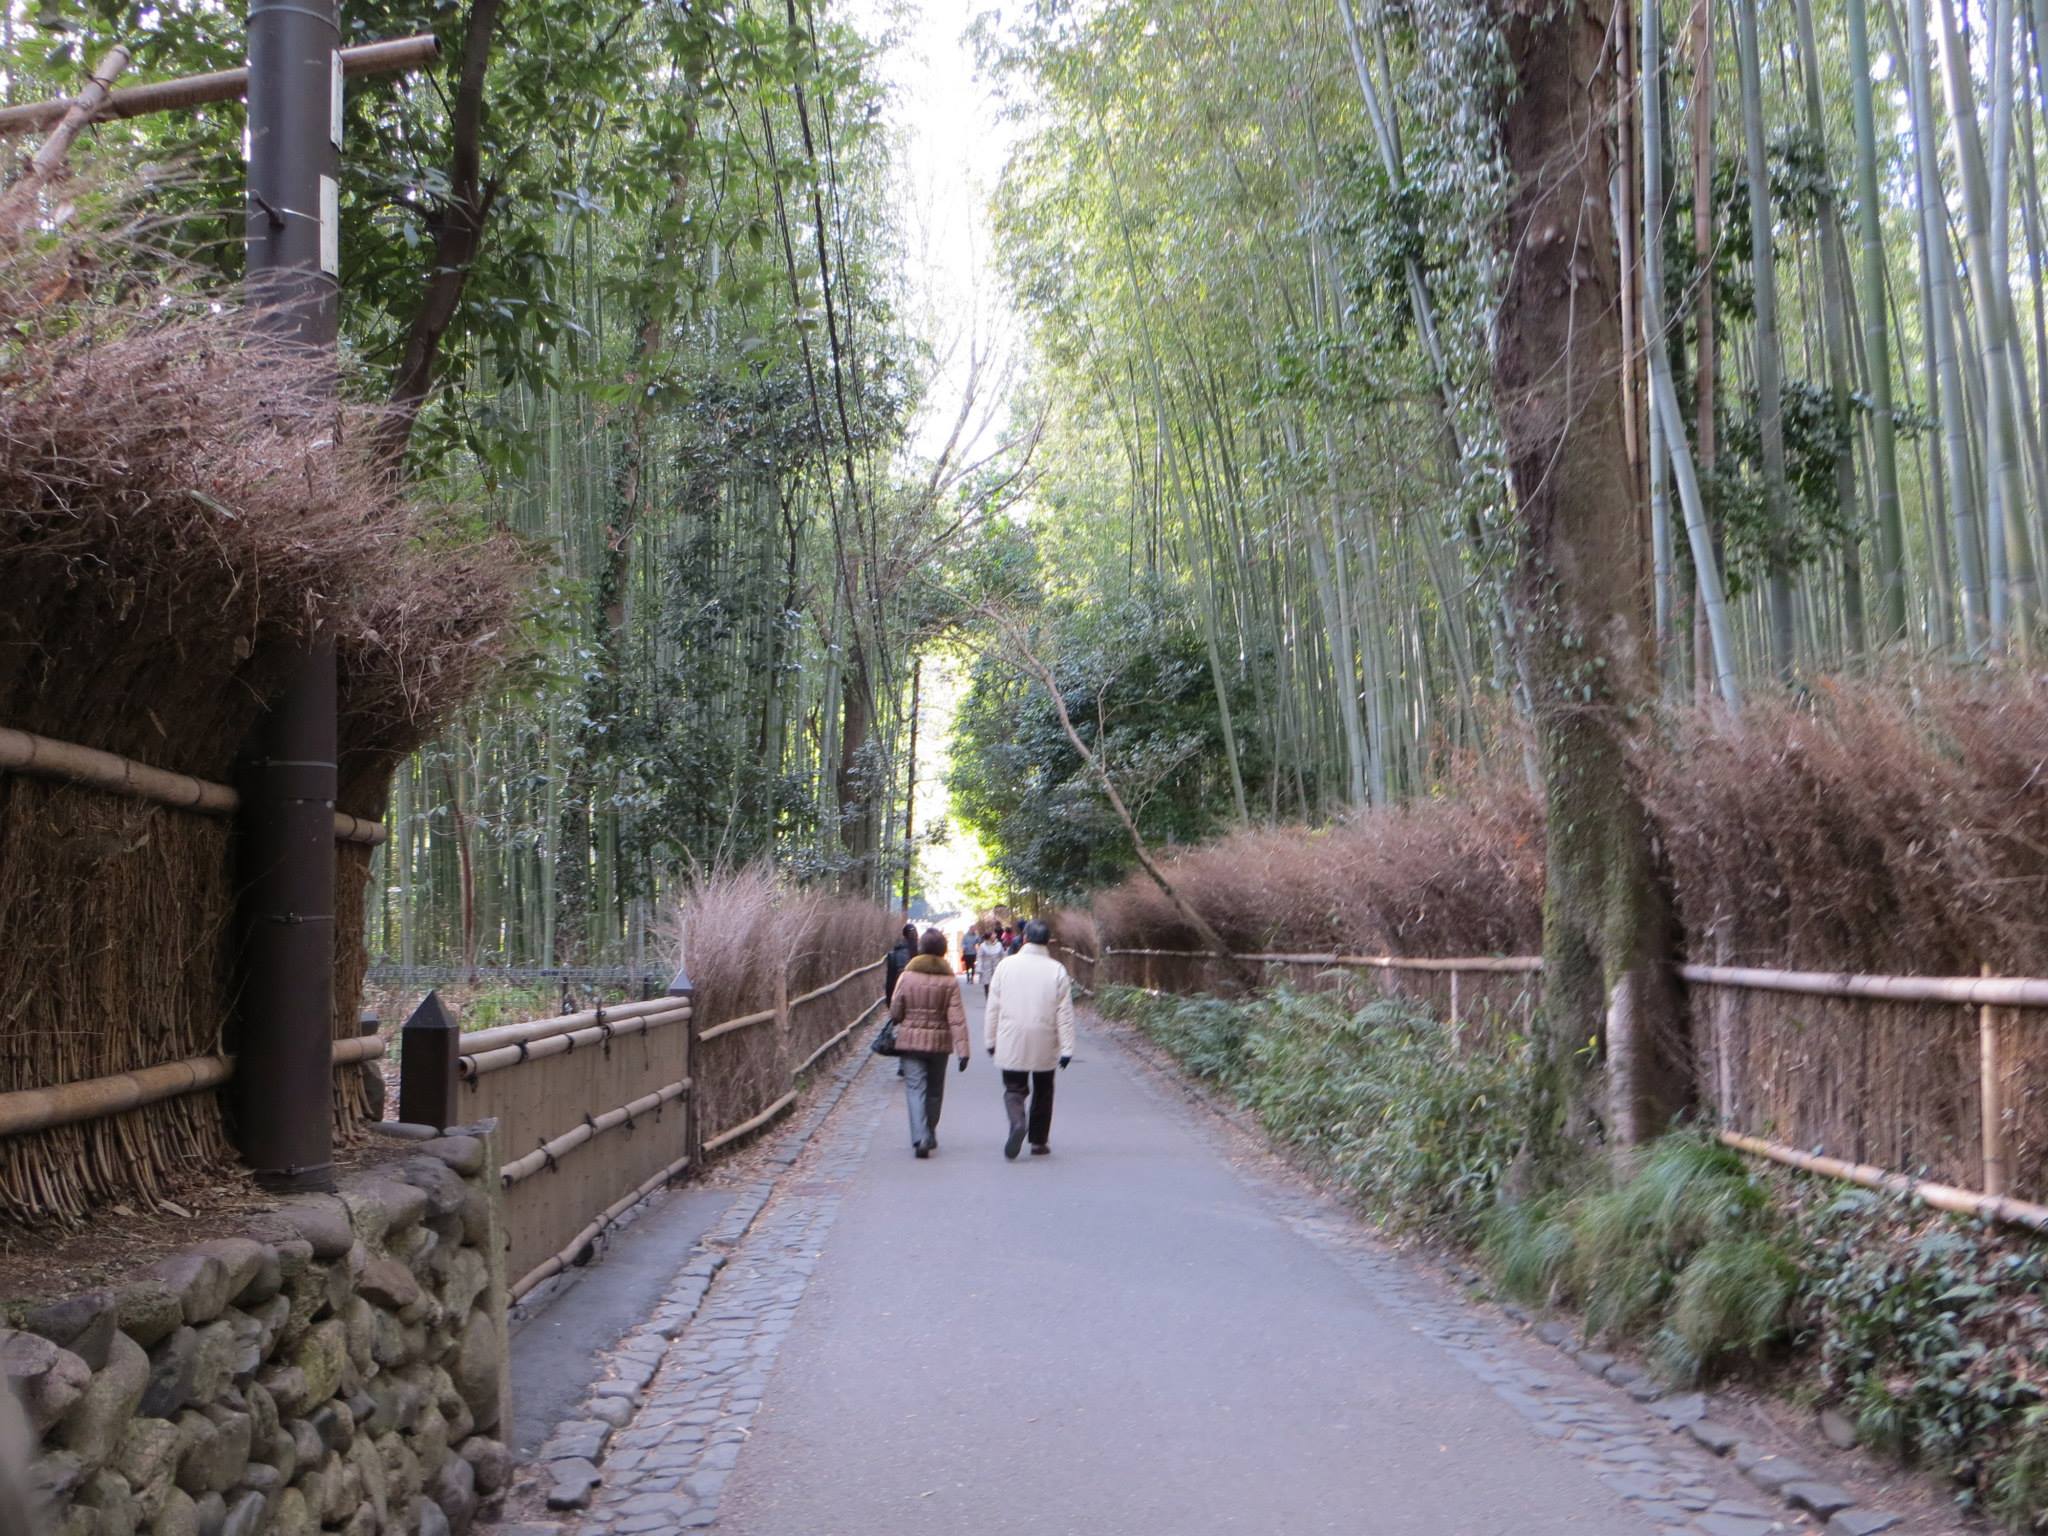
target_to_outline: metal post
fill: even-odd
[[[428,993],[401,1029],[399,1121],[430,1126],[443,1130],[461,1120],[458,1103],[459,1069],[458,1060],[459,1026],[435,992]]]
[[[282,683],[245,752],[238,853],[244,935],[234,1096],[236,1134],[242,1156],[261,1183],[276,1188],[332,1187],[332,1083],[335,846],[333,811],[337,787],[336,663],[331,641],[309,640],[282,659]],[[299,356],[265,364],[293,370],[293,391],[332,384],[337,311],[338,15],[335,0],[252,0],[248,24],[250,157],[246,288],[260,328]]]

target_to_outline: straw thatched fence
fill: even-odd
[[[241,802],[235,787],[22,730],[0,727],[0,864],[16,853],[25,872],[53,845],[77,861],[120,866],[121,879],[94,879],[87,867],[63,882],[57,926],[31,921],[32,908],[48,915],[52,898],[43,884],[0,883],[0,930],[23,936],[0,961],[13,1011],[0,1045],[0,1209],[23,1223],[82,1221],[96,1203],[115,1196],[147,1199],[167,1171],[205,1169],[228,1160],[217,1093],[232,1076],[233,1058],[224,1048],[229,990],[222,918],[232,907],[231,821]],[[352,995],[336,1001],[334,1114],[345,1137],[372,1111],[359,1064],[382,1052],[381,1042],[358,1040]],[[336,842],[363,855],[386,835],[375,821],[337,811]],[[116,998],[135,1029],[117,1035],[88,1026]],[[117,937],[136,912],[147,910],[156,918],[149,942],[122,944]],[[353,864],[343,857],[337,895]]]
[[[2048,979],[1990,977],[1904,977],[1683,964],[1700,1095],[1727,1144],[1748,1154],[1869,1187],[1912,1193],[1941,1209],[2048,1231],[2048,1205],[2014,1197],[2013,1190],[2048,1195],[2048,1098],[2041,1068],[2048,1063],[2048,1029],[2022,1015],[2048,1008]],[[1198,952],[1104,947],[1096,956],[1069,951],[1079,979],[1089,986],[1124,985],[1175,993],[1232,991],[1244,963],[1284,973],[1309,986],[1361,973],[1440,1012],[1475,1041],[1500,1028],[1527,1028],[1541,996],[1542,962],[1537,956],[1411,957],[1326,954],[1248,954],[1223,958]]]
[[[516,1300],[583,1258],[598,1236],[640,1200],[770,1123],[795,1102],[801,1077],[875,1013],[881,999],[866,983],[881,967],[879,960],[763,1011],[699,1027],[687,986],[661,997],[506,1025],[465,1035],[431,995],[401,1030],[400,1119],[438,1125],[495,1117],[500,1126],[510,1293]]]

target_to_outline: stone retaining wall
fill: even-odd
[[[449,1132],[386,1124],[368,1165],[343,1175],[337,1194],[296,1197],[250,1222],[247,1235],[203,1242],[149,1266],[122,1283],[61,1298],[7,1302],[0,1367],[19,1396],[37,1443],[28,1478],[51,1536],[187,1536],[460,1536],[510,1478],[510,1456],[495,1434],[509,1418],[502,1198],[490,1122]]]

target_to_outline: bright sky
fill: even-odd
[[[881,70],[894,88],[889,115],[901,133],[900,213],[911,269],[907,274],[914,323],[943,362],[912,439],[912,452],[927,458],[941,450],[961,408],[970,343],[985,353],[1013,353],[1021,333],[1006,297],[990,269],[989,202],[1014,140],[1012,127],[1001,120],[993,90],[977,76],[974,51],[963,35],[983,6],[982,0],[850,0],[850,15],[866,34],[890,39]]]
[[[927,461],[941,451],[957,420],[968,383],[969,347],[999,358],[1016,356],[1024,333],[990,264],[989,204],[1015,137],[987,83],[977,78],[975,52],[963,35],[985,0],[849,0],[849,17],[869,36],[890,39],[881,70],[893,87],[889,115],[900,134],[899,214],[911,269],[905,273],[911,322],[942,362],[911,437],[910,453]],[[970,909],[972,890],[986,874],[986,860],[977,838],[950,820],[945,784],[952,725],[967,684],[968,668],[961,658],[934,655],[926,659],[920,733],[916,819],[921,839],[930,829],[946,828],[945,842],[919,850],[919,886],[935,914]],[[985,375],[973,421],[989,423],[980,451],[992,447],[1008,417],[1002,394]]]

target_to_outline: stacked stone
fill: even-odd
[[[306,1536],[461,1536],[510,1478],[510,1456],[494,1435],[505,1413],[506,1378],[502,1206],[487,1124],[443,1136],[426,1127],[383,1126],[402,1146],[342,1182],[337,1194],[297,1198],[251,1223],[251,1235],[208,1241],[155,1263],[124,1283],[55,1300],[10,1304],[0,1338],[0,1368],[20,1398],[38,1443],[29,1478],[52,1536]]]

